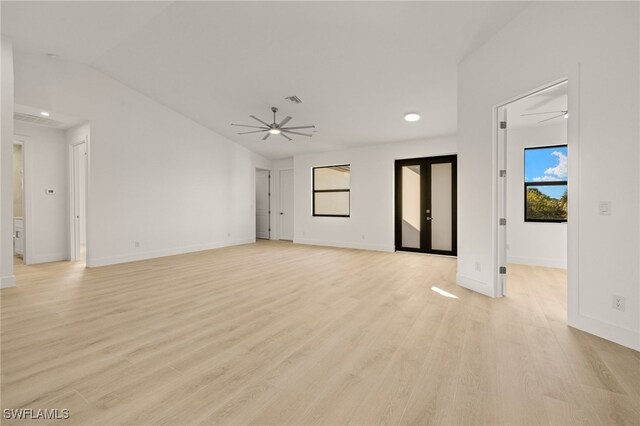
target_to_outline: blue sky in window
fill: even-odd
[[[539,182],[562,181],[567,180],[567,146],[561,147],[554,147],[535,149],[529,149],[524,151],[525,159],[525,182]],[[560,186],[551,186],[537,187],[541,192],[554,198],[560,198],[566,190],[566,185]]]

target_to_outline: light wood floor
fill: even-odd
[[[2,408],[69,408],[71,419],[56,424],[431,424],[640,424],[640,353],[566,327],[564,272],[558,269],[510,266],[511,296],[495,300],[454,286],[455,259],[404,253],[393,254],[295,245],[290,243],[265,241],[255,244],[94,269],[66,262],[34,266],[16,265],[18,288],[1,290]],[[457,300],[432,291],[432,285],[455,295]]]

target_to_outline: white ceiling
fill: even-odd
[[[44,118],[41,114],[42,110],[34,107],[18,104],[14,104],[14,113],[24,114],[39,118],[43,118],[51,120],[46,126],[56,128],[61,130],[65,130],[85,122],[86,120],[52,111],[44,111],[50,114]]]
[[[457,64],[467,54],[485,42],[527,6],[527,2],[175,2],[10,2],[2,1],[2,32],[12,38],[16,49],[32,53],[55,53],[62,58],[87,63],[224,136],[270,158],[281,158],[301,153],[388,142],[431,138],[456,133]],[[291,143],[276,135],[263,143],[259,134],[237,136],[238,128],[230,126],[230,122],[252,124],[250,113],[270,122],[270,106],[280,107],[279,118],[291,115],[290,126],[316,124],[317,131],[312,138],[297,137]],[[404,122],[403,114],[410,111],[419,111],[423,119],[414,123]],[[295,106],[283,98],[292,95],[298,95],[304,103]]]

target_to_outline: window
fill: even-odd
[[[525,148],[524,152],[525,170],[524,194],[525,202],[524,222],[567,222],[567,145],[559,145],[530,148]]]
[[[317,167],[313,168],[313,216],[350,217],[350,165],[337,165],[333,166]]]

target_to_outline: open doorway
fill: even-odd
[[[87,212],[87,180],[88,158],[88,134],[81,134],[76,141],[71,143],[70,148],[70,208],[71,216],[70,221],[71,225],[70,230],[70,260],[75,261],[86,262],[87,242],[87,226],[86,222]]]
[[[256,239],[270,239],[270,234],[271,230],[270,221],[270,170],[256,169],[255,181],[256,201]]]
[[[507,279],[514,274],[528,274],[539,273],[553,276],[553,281],[562,286],[562,294],[567,290],[567,259],[568,255],[567,228],[570,219],[568,206],[569,188],[568,167],[570,155],[567,134],[569,116],[568,99],[568,82],[565,80],[548,86],[501,106],[497,109],[498,123],[498,209],[499,216],[498,241],[499,276],[503,295],[507,294]]]
[[[16,144],[14,155],[14,253],[22,256],[22,262],[26,265],[72,260],[86,260],[86,224],[89,140],[89,124],[85,120],[36,107],[14,104],[14,140]],[[18,144],[22,149],[20,161]]]
[[[24,263],[25,251],[24,220],[24,212],[25,208],[24,203],[24,145],[23,141],[15,140],[13,146],[13,243],[14,263]]]

